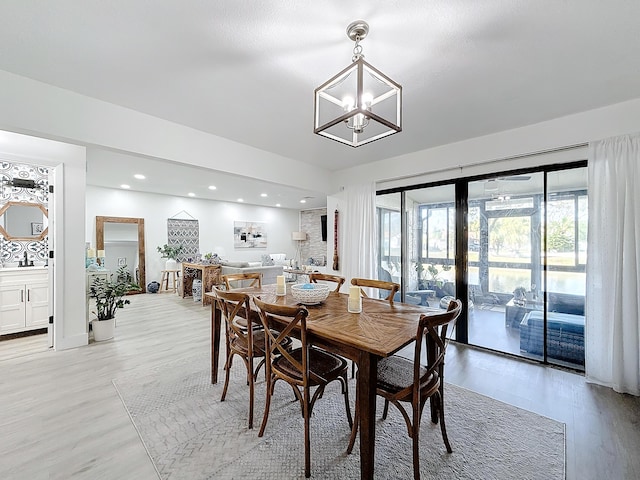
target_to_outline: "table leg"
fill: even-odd
[[[358,405],[360,426],[360,445],[361,479],[372,480],[374,477],[375,439],[376,392],[377,376],[377,368],[378,356],[365,352],[361,352],[358,364]]]
[[[218,362],[220,346],[221,314],[221,310],[217,307],[219,302],[213,301],[211,303],[211,383],[213,384],[217,383],[218,371]]]

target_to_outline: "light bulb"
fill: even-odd
[[[343,97],[342,104],[344,111],[349,111],[354,109],[355,107],[355,102],[353,98],[349,96]]]

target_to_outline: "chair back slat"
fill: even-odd
[[[248,326],[251,323],[250,318],[250,297],[244,293],[224,291],[214,286],[213,291],[215,294],[223,316],[225,320],[227,339],[235,337],[245,340],[250,354],[252,354],[253,345],[252,336],[252,328],[244,328],[234,321],[236,317],[244,318]]]
[[[255,297],[253,300],[258,309],[261,320],[266,333],[266,348],[272,358],[276,355],[280,355],[287,359],[298,372],[303,380],[303,385],[307,385],[310,378],[316,382],[325,382],[327,381],[309,370],[309,347],[306,336],[306,320],[309,312],[306,308],[298,306],[289,306],[277,304],[272,304],[264,302],[259,298]],[[300,331],[299,337],[301,344],[302,353],[300,361],[293,358],[289,351],[281,345],[281,340],[290,334],[298,326]],[[274,334],[274,323],[271,317],[276,317],[281,320]],[[285,325],[283,329],[282,324]]]
[[[318,283],[318,281],[329,282],[337,284],[333,292],[338,292],[344,283],[345,282],[345,278],[341,276],[314,272],[309,274],[309,279],[311,283]]]
[[[249,273],[245,273],[231,274],[223,275],[222,278],[226,288],[229,290],[240,286],[247,287],[255,287],[260,288],[262,285],[262,273],[256,273],[253,272]],[[250,281],[249,285],[239,285],[235,282],[241,283],[239,282],[245,283],[246,281]]]
[[[368,297],[368,296],[363,288],[376,288],[381,294],[384,290],[390,292],[384,299],[388,301],[393,306],[395,294],[399,291],[400,287],[398,283],[380,280],[360,278],[351,278],[351,284],[360,287],[361,292],[364,297]]]
[[[416,338],[415,346],[414,379],[414,385],[420,385],[421,382],[429,378],[436,370],[443,382],[443,369],[446,350],[449,340],[449,336],[454,328],[462,308],[462,302],[458,299],[450,301],[447,311],[434,315],[421,315],[419,322]],[[427,358],[426,373],[420,376],[420,371],[421,367],[420,362],[423,339],[425,340]]]

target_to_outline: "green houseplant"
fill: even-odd
[[[166,270],[177,270],[177,261],[178,257],[184,249],[182,245],[172,245],[164,244],[162,247],[160,246],[157,247],[157,251],[161,254],[161,258],[166,258],[168,259],[165,266]]]
[[[109,339],[114,337],[115,317],[118,308],[122,308],[131,301],[122,297],[131,292],[140,290],[139,286],[128,279],[122,280],[120,276],[116,281],[107,280],[102,278],[96,278],[90,288],[90,295],[95,298],[96,306],[96,310],[92,312],[96,317],[92,324],[95,342]]]
[[[178,256],[182,253],[183,249],[182,245],[171,246],[173,245],[164,244],[163,246],[158,246],[157,251],[161,254],[161,258],[166,258],[174,260],[177,260]]]

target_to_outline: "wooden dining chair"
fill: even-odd
[[[307,340],[306,320],[309,312],[304,307],[265,303],[255,296],[253,300],[258,309],[264,329],[268,333],[266,337],[267,361],[267,395],[264,413],[259,435],[263,435],[267,424],[271,400],[276,382],[281,379],[290,384],[301,406],[304,423],[305,477],[309,477],[311,472],[310,441],[310,418],[316,400],[322,396],[327,385],[337,379],[340,383],[344,397],[348,423],[351,428],[353,424],[348,398],[347,365],[345,360],[338,356],[315,347],[310,346]],[[283,348],[280,340],[298,328],[301,346],[290,351]],[[280,333],[274,334],[274,323],[278,323]],[[311,396],[311,387],[316,388]]]
[[[236,355],[243,359],[247,372],[247,383],[249,387],[249,429],[253,428],[254,396],[254,384],[260,369],[265,362],[266,356],[266,333],[262,330],[257,331],[252,328],[246,328],[248,312],[250,312],[250,296],[244,293],[224,291],[214,287],[214,292],[225,321],[226,343],[225,380],[221,400],[224,401],[227,393],[233,359]],[[291,349],[292,339],[284,336],[281,340],[281,346],[285,349]],[[258,358],[262,359],[254,369],[254,361]],[[241,318],[242,322],[238,322]]]
[[[387,418],[389,402],[397,407],[406,422],[409,435],[412,439],[413,453],[414,479],[420,480],[419,457],[419,436],[421,415],[427,400],[431,400],[431,419],[434,424],[440,422],[441,433],[448,453],[452,452],[446,431],[444,405],[444,363],[446,350],[450,336],[462,309],[461,300],[451,300],[447,311],[437,314],[420,316],[415,343],[414,359],[410,360],[398,355],[380,359],[378,363],[376,393],[385,399],[383,419]],[[357,408],[347,453],[351,453],[354,445],[357,431],[359,413]],[[425,340],[427,364],[423,366],[421,359],[423,340]],[[407,411],[401,403],[411,403],[411,416]]]
[[[364,297],[369,297],[364,289],[365,288],[373,288],[378,289],[380,297],[388,301],[392,306],[394,302],[394,297],[401,287],[398,283],[380,280],[360,278],[351,278],[351,284],[360,287],[361,292]]]
[[[239,273],[235,274],[231,274],[223,275],[222,278],[226,288],[228,290],[235,288],[244,287],[256,287],[261,288],[262,284],[262,273]]]
[[[318,281],[329,282],[337,284],[333,292],[339,292],[341,287],[345,282],[345,278],[337,275],[326,274],[322,273],[315,272],[309,274],[309,281],[312,283],[318,283]]]

